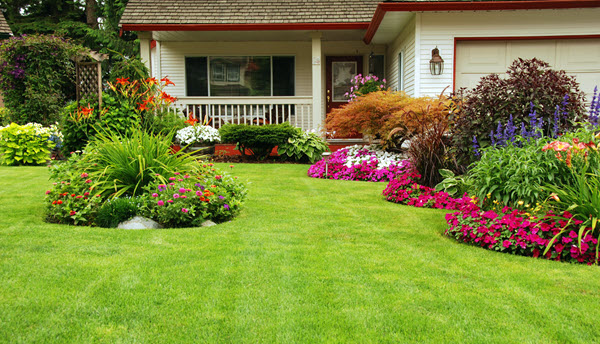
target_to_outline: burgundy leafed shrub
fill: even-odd
[[[456,99],[460,105],[452,115],[451,127],[452,141],[457,157],[461,158],[461,162],[465,167],[476,158],[472,153],[472,141],[475,136],[480,143],[486,144],[489,140],[490,132],[496,128],[499,122],[506,124],[512,114],[514,123],[519,126],[523,121],[530,131],[529,114],[535,112],[536,116],[545,122],[544,132],[548,134],[553,130],[554,116],[557,106],[560,106],[559,131],[563,132],[572,126],[574,121],[581,119],[584,113],[584,92],[579,90],[579,85],[573,77],[569,76],[564,72],[551,69],[548,63],[534,58],[530,60],[516,59],[507,71],[507,77],[501,77],[497,74],[493,74],[483,77],[477,87],[465,94],[463,99]]]

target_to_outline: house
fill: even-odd
[[[539,58],[577,77],[584,91],[590,93],[600,82],[600,0],[446,1],[308,0],[197,0],[130,0],[121,19],[121,30],[138,31],[142,58],[155,76],[167,76],[176,84],[169,92],[178,98],[178,105],[189,115],[210,119],[214,127],[226,123],[277,123],[287,120],[294,125],[307,129],[319,127],[330,110],[346,102],[345,94],[350,86],[350,78],[357,73],[374,75],[387,80],[392,89],[405,91],[412,96],[439,95],[442,91],[475,86],[481,76],[491,73],[502,73],[516,57]]]

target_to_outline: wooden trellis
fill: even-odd
[[[95,53],[92,53],[89,58],[80,58],[76,59],[76,90],[77,104],[79,107],[80,100],[87,97],[96,96],[98,97],[99,108],[102,109],[102,82],[101,61],[107,56]]]

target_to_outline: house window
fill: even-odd
[[[384,55],[373,55],[369,57],[369,74],[372,75],[377,76],[380,80],[384,78],[385,77],[384,72]]]
[[[291,56],[213,56],[209,57],[185,57],[187,96],[222,96],[227,97],[250,96],[295,96],[295,58]]]
[[[186,79],[186,94],[189,96],[208,96],[208,80],[207,57],[185,57]]]

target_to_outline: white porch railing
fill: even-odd
[[[287,122],[294,126],[307,130],[315,128],[312,115],[312,97],[237,97],[233,98],[225,97],[212,97],[208,98],[192,97],[182,97],[177,100],[176,105],[186,117],[196,118],[200,123],[206,123],[212,127],[217,128],[228,123],[256,125],[267,124],[276,124]]]

